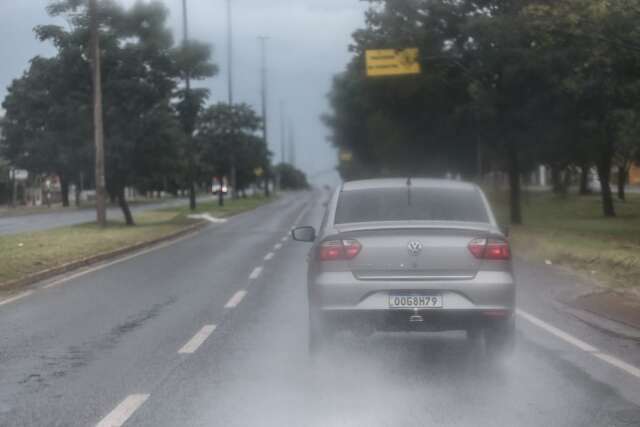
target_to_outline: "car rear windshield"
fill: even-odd
[[[478,191],[471,189],[407,188],[374,189],[345,191],[341,193],[338,202],[335,218],[335,224],[346,223],[384,221],[423,220],[440,221],[489,222],[488,214],[483,201]]]

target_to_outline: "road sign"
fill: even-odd
[[[258,167],[254,169],[254,172],[255,176],[260,177],[263,175],[264,171],[262,167]]]
[[[419,49],[415,48],[408,48],[406,49],[393,49],[371,50],[366,50],[366,59],[367,77],[391,76],[421,74],[421,67],[419,61]]]
[[[353,156],[351,152],[349,151],[341,151],[339,155],[340,160],[343,162],[349,162],[352,160]]]

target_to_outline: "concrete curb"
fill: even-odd
[[[572,307],[562,302],[556,301],[553,302],[558,310],[569,314],[573,317],[592,327],[601,331],[624,339],[640,341],[640,330],[629,325],[601,316],[601,315],[584,310]]]
[[[124,247],[111,251],[102,253],[70,262],[59,266],[40,271],[12,281],[0,283],[0,290],[5,291],[9,291],[24,287],[68,272],[109,260],[134,252],[154,246],[158,244],[179,238],[191,233],[199,231],[211,224],[207,221],[200,221],[182,229],[164,236],[147,241]]]

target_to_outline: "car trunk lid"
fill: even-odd
[[[357,257],[348,261],[348,267],[358,279],[365,280],[462,280],[474,278],[481,265],[482,261],[471,254],[467,246],[473,239],[485,237],[492,234],[488,225],[480,223],[424,222],[417,222],[407,225],[407,221],[396,224],[392,223],[381,225],[343,224],[338,228],[341,238],[357,240],[363,246]]]

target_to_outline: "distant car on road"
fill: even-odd
[[[512,270],[510,247],[506,236],[497,224],[486,198],[480,188],[473,184],[454,181],[404,178],[365,180],[344,183],[332,196],[319,230],[307,226],[293,229],[294,240],[314,242],[309,259],[308,274],[309,322],[309,349],[312,354],[321,349],[334,332],[343,329],[368,332],[381,331],[433,331],[464,330],[471,339],[483,338],[487,352],[493,354],[504,353],[512,348],[514,341],[515,280]]]
[[[226,178],[222,183],[218,179],[214,178],[212,182],[212,184],[211,191],[213,195],[217,195],[222,191],[222,195],[227,195],[229,190],[228,186],[226,182]]]

